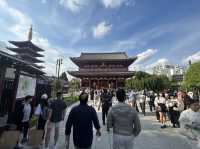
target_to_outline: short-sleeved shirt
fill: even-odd
[[[58,122],[62,121],[63,117],[63,112],[66,108],[67,106],[65,102],[61,100],[55,100],[50,104],[50,108],[52,111],[52,115],[50,121],[55,123]]]
[[[22,122],[26,122],[29,121],[31,112],[31,108],[30,104],[24,104],[23,115],[24,113],[23,117]]]

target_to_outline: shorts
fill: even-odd
[[[158,104],[160,107],[160,112],[165,113],[167,112],[167,108],[165,104],[160,103]]]
[[[50,122],[48,126],[46,127],[49,128],[60,128],[60,126],[61,122]]]

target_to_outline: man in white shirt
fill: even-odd
[[[185,135],[191,139],[196,141],[200,142],[200,108],[199,101],[197,100],[192,100],[190,106],[190,108],[182,112],[179,119],[180,125],[182,129],[182,132],[184,132],[184,136]],[[199,142],[199,146],[200,148],[200,144]]]
[[[31,115],[31,109],[32,111],[30,103],[32,99],[32,96],[29,96],[29,95],[25,97],[24,102],[20,107],[19,109],[17,127],[19,127],[16,129],[20,130],[23,135],[23,136],[22,140],[18,142],[18,146],[22,145],[19,143],[25,143],[27,140],[27,136],[29,127],[29,123]]]

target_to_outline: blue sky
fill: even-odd
[[[159,63],[167,63],[185,65],[190,58],[194,62],[200,60],[200,0],[0,0],[0,41],[17,40],[26,40],[28,30],[31,24],[33,25],[33,42],[39,45],[45,49],[46,72],[49,74],[55,73],[55,60],[60,57],[64,58],[64,63],[62,67],[62,71],[77,69],[75,65],[67,58],[70,56],[79,56],[81,52],[108,52],[125,51],[130,56],[138,56],[136,63],[131,66],[130,69],[142,70],[149,71],[154,66]]]

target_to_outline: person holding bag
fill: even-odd
[[[41,97],[41,98],[40,102],[36,108],[35,113],[34,112],[35,116],[39,117],[38,118],[37,125],[37,129],[39,130],[43,130],[43,137],[42,137],[44,140],[45,132],[45,127],[48,116],[49,105],[48,102],[48,98],[47,94],[43,94]]]

